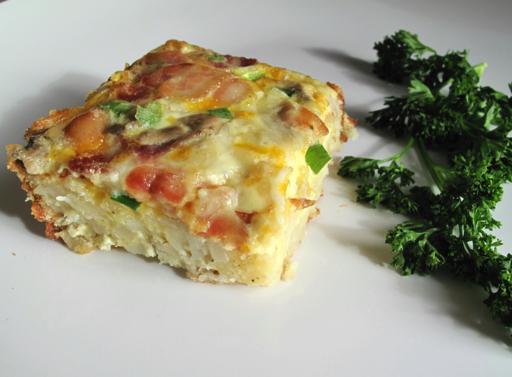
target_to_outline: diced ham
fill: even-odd
[[[178,98],[197,99],[205,97],[218,88],[226,77],[227,73],[223,71],[204,66],[196,65],[191,65],[183,68],[170,78],[163,82],[157,89],[157,96],[162,97]]]
[[[210,66],[187,63],[176,60],[176,64],[167,65],[147,73],[142,74],[135,83],[125,83],[118,86],[116,90],[117,98],[132,101],[144,98],[153,93],[153,98],[160,98],[165,97],[182,100],[201,100],[207,98],[211,98],[217,107],[225,107],[242,100],[250,94],[252,89],[248,83],[226,71]],[[169,56],[176,52],[167,51]]]
[[[203,188],[200,189],[198,195],[199,196],[196,207],[197,216],[203,220],[208,219],[220,212],[226,210],[233,211],[237,204],[238,198],[237,192],[232,188],[225,186],[217,186],[219,187]]]
[[[253,214],[234,211],[237,200],[236,190],[225,186],[210,188],[202,188],[199,193],[199,197],[193,205],[185,206],[188,210],[192,212],[204,229],[199,235],[218,239],[238,247],[244,243],[248,235],[247,226],[251,221]],[[134,197],[142,200],[153,199],[161,199],[175,206],[181,204],[186,195],[186,188],[183,181],[183,177],[178,173],[166,169],[153,167],[148,165],[142,165],[132,170],[125,179],[127,192]]]
[[[248,235],[246,227],[243,221],[233,213],[221,213],[210,218],[208,222],[208,226],[207,231],[201,234],[203,236],[217,238],[228,243],[238,246],[242,245],[246,240]]]
[[[291,127],[301,130],[311,129],[316,135],[321,136],[327,135],[329,131],[321,119],[315,114],[303,106],[295,107],[290,102],[285,102],[278,113],[279,118]]]
[[[136,197],[143,198],[151,197],[157,199],[163,199],[172,204],[176,205],[180,203],[186,194],[186,190],[182,180],[181,175],[164,169],[160,169],[146,165],[142,165],[132,170],[125,179],[127,190],[130,194]]]
[[[251,91],[249,84],[225,71],[208,66],[197,65],[186,63],[162,67],[150,73],[141,76],[139,80],[140,85],[147,87],[154,88],[156,97],[167,97],[177,99],[191,99],[198,100],[211,96],[217,106],[227,106],[240,101],[247,97]]]
[[[65,128],[65,135],[72,143],[75,150],[78,155],[91,153],[99,151],[103,147],[105,140],[104,132],[108,124],[108,117],[101,109],[93,109],[74,118]]]
[[[177,75],[179,76],[181,72],[187,70],[194,65],[185,63],[184,64],[180,64],[162,67],[150,72],[143,75],[139,78],[139,82],[143,85],[152,87],[156,87],[172,77]]]
[[[165,51],[150,52],[144,56],[143,61],[146,64],[168,64],[172,65],[184,63],[189,60],[185,55],[178,51],[174,51],[164,50]]]
[[[124,83],[115,88],[116,98],[127,101],[134,101],[142,98],[148,95],[150,91],[150,88],[144,85],[128,83]]]
[[[200,236],[216,238],[238,247],[247,239],[248,234],[246,226],[252,214],[245,214],[241,212],[236,212],[235,209],[237,205],[237,192],[232,188],[225,186],[206,188],[199,189],[198,198],[193,210],[199,222],[205,225],[206,230],[200,233]]]
[[[158,170],[150,166],[143,165],[136,168],[131,171],[125,179],[125,183],[127,187],[129,192],[134,194],[141,193],[149,193],[151,186],[155,179],[158,173]]]
[[[186,191],[181,176],[172,172],[168,171],[160,171],[156,176],[150,187],[149,193],[165,199],[169,202],[175,204],[179,204],[185,195]]]
[[[245,98],[250,94],[251,90],[250,86],[244,81],[240,79],[234,77],[230,77],[222,82],[220,86],[215,92],[213,96],[216,102],[219,107],[224,106],[228,106],[234,103],[239,102]]]

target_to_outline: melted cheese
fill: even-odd
[[[77,177],[85,176],[107,194],[127,192],[126,177],[137,165],[147,165],[181,174],[187,190],[187,202],[181,203],[184,207],[176,213],[185,213],[193,207],[190,203],[199,198],[202,187],[226,186],[235,190],[237,197],[235,211],[257,215],[248,230],[254,250],[258,249],[254,243],[265,244],[267,237],[272,237],[284,223],[292,211],[287,198],[305,198],[316,200],[320,194],[320,184],[326,173],[326,168],[318,175],[313,174],[305,162],[305,152],[310,145],[321,142],[330,153],[339,145],[342,115],[336,92],[327,85],[302,74],[260,63],[253,68],[265,73],[264,77],[246,83],[252,92],[244,99],[227,107],[233,119],[221,119],[222,125],[214,130],[196,134],[184,143],[171,148],[165,153],[149,158],[141,158],[130,149],[115,152],[122,145],[131,145],[144,133],[171,130],[181,125],[182,120],[192,115],[202,114],[219,107],[218,99],[212,96],[180,99],[166,97],[157,99],[162,111],[160,120],[150,126],[132,119],[124,126],[123,135],[128,141],[123,144],[113,142],[106,153],[116,156],[107,165],[105,171],[72,173]],[[143,59],[125,70],[114,73],[107,82],[89,96],[86,108],[100,104],[108,98],[112,98],[116,85],[138,83],[137,78],[144,72]],[[304,107],[324,122],[329,132],[324,135],[319,135],[308,129],[295,129],[280,118],[280,110],[288,103]],[[195,64],[209,64],[207,58],[212,52],[181,42],[173,41],[153,51],[157,53],[168,48],[191,54],[187,58]],[[48,156],[59,170],[75,154],[68,144],[55,142],[49,149]],[[299,96],[291,98],[281,89],[291,84],[299,85],[302,92]],[[194,216],[184,215],[182,220],[193,228],[196,220]],[[56,127],[54,139],[62,139],[64,124]]]

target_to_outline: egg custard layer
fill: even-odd
[[[330,154],[351,136],[354,125],[344,111],[343,93],[335,84],[321,82],[299,73],[261,63],[254,59],[224,55],[180,41],[170,40],[123,70],[116,72],[86,99],[82,107],[51,111],[47,117],[36,120],[26,134],[26,145],[8,145],[8,168],[17,173],[32,204],[32,213],[36,219],[45,223],[47,237],[63,240],[74,252],[85,253],[99,249],[123,248],[131,253],[157,258],[160,262],[185,270],[187,276],[198,281],[258,285],[270,285],[285,276],[291,255],[303,236],[306,223],[316,214],[315,204],[319,197]]]

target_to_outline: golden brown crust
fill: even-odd
[[[27,176],[28,175],[21,161],[15,158],[15,152],[22,146],[14,144],[6,145],[6,149],[8,156],[7,168],[11,171],[17,174],[21,182],[21,187],[27,194],[28,198],[32,201],[31,212],[33,217],[40,222],[45,223],[45,235],[51,239],[58,239],[61,238],[55,233],[60,230],[55,224],[54,216],[51,216],[49,212],[42,204],[43,202],[39,196],[33,192],[34,190],[29,183]]]
[[[331,82],[327,82],[326,84],[337,93],[337,96],[340,102],[340,105],[343,112],[344,110],[344,102],[345,104],[344,94],[340,86],[337,85]]]
[[[49,112],[48,116],[40,118],[33,123],[31,127],[26,131],[25,136],[27,139],[32,136],[39,134],[52,127],[59,124],[67,123],[74,117],[84,110],[81,106],[76,108],[69,108],[58,110],[53,110]]]
[[[359,123],[357,119],[352,117],[345,113],[344,119],[344,123],[345,125],[349,125],[350,127],[354,127],[358,125],[358,123]]]
[[[341,118],[341,124],[343,132],[340,135],[340,140],[343,142],[347,142],[350,136],[350,133],[346,131],[351,129],[357,125],[357,120],[347,115],[345,111],[345,100],[343,90],[337,85],[328,81],[326,84],[337,93],[337,96],[339,103],[340,110],[343,115]]]
[[[61,229],[55,226],[54,223],[50,222],[47,222],[45,226],[45,234],[47,237],[47,238],[56,240],[60,238],[56,233],[57,232],[61,230]]]
[[[8,154],[7,168],[12,172],[16,173],[21,182],[22,189],[27,193],[27,197],[32,201],[31,210],[32,216],[38,221],[45,224],[45,234],[49,239],[62,240],[62,238],[58,233],[64,230],[62,227],[55,225],[58,218],[54,213],[44,206],[44,202],[40,196],[34,193],[34,189],[31,185],[28,178],[29,176],[22,163],[15,156],[15,152],[22,146],[14,144],[6,145],[7,156]],[[88,253],[94,250],[94,246],[86,242],[81,242],[77,240],[71,246],[68,242],[68,246],[76,252],[80,254]]]

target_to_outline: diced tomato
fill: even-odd
[[[186,194],[186,190],[180,175],[171,172],[165,171],[160,171],[157,175],[151,184],[150,189],[150,193],[157,196],[162,197],[168,201],[174,204],[179,204],[185,195]]]
[[[247,230],[245,224],[234,214],[220,214],[213,217],[209,220],[209,225],[207,231],[203,235],[207,237],[215,237],[239,247],[247,239]]]
[[[149,193],[152,185],[156,178],[158,173],[158,169],[148,166],[142,165],[132,170],[128,175],[125,180],[126,185],[129,193],[133,194],[142,193]]]
[[[163,169],[159,169],[146,165],[142,165],[132,170],[128,175],[125,180],[128,192],[134,196],[149,195],[154,198],[162,198],[173,204],[179,204],[185,195],[186,194],[186,190],[180,175]]]
[[[71,121],[65,128],[65,134],[71,141],[77,154],[82,154],[99,151],[104,143],[105,138],[104,131],[107,125],[108,120],[106,115],[102,110],[94,109],[78,116]]]

